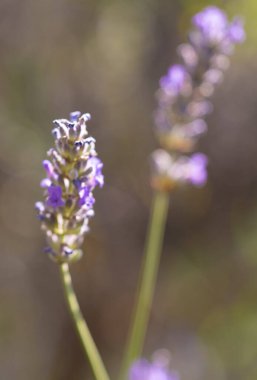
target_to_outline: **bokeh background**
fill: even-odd
[[[153,113],[159,77],[164,74],[170,64],[176,62],[176,46],[185,40],[192,15],[210,3],[204,0],[54,0],[0,0],[0,232],[1,240],[0,291],[0,380],[75,380],[92,378],[66,308],[57,267],[42,252],[45,242],[34,209],[34,203],[42,197],[39,182],[43,175],[41,162],[52,143],[51,120],[68,116],[69,112],[78,109],[92,114],[89,130],[97,140],[97,149],[104,162],[105,188],[97,191],[96,215],[91,225],[91,232],[85,240],[83,259],[71,268],[75,286],[83,311],[113,379],[119,365],[129,323],[145,236],[151,198],[149,183],[149,154],[157,146],[153,131]],[[168,348],[172,353],[171,366],[181,372],[181,380],[257,380],[257,86],[257,34],[256,30],[257,0],[212,1],[227,10],[231,17],[237,14],[244,16],[248,38],[244,45],[237,47],[224,81],[213,97],[215,111],[208,118],[209,131],[201,140],[199,149],[209,155],[209,181],[204,189],[187,188],[172,195],[159,277],[144,354],[148,357],[158,348]]]

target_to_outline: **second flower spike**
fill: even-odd
[[[222,81],[224,72],[229,65],[229,57],[233,51],[235,44],[243,42],[245,38],[245,34],[241,20],[237,17],[230,23],[225,13],[220,9],[211,5],[195,15],[192,19],[193,27],[188,37],[189,42],[178,46],[178,52],[181,62],[170,67],[167,74],[160,79],[160,87],[157,94],[158,102],[158,107],[155,114],[156,134],[163,150],[157,150],[152,157],[154,163],[152,184],[156,189],[166,191],[173,189],[175,185],[187,182],[197,185],[203,185],[207,177],[206,169],[207,159],[202,154],[190,158],[186,156],[195,150],[199,137],[208,129],[204,117],[212,111],[212,105],[209,99],[218,83]],[[200,173],[196,182],[193,178],[195,173]]]

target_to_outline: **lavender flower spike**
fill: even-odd
[[[173,188],[170,182],[168,187],[165,178],[172,179],[175,185],[186,181],[197,186],[202,185],[206,180],[206,159],[201,159],[199,155],[190,161],[188,157],[183,155],[193,152],[200,137],[207,129],[205,118],[212,110],[212,105],[209,99],[218,84],[222,81],[224,72],[229,64],[229,56],[233,51],[235,44],[244,42],[245,36],[242,21],[237,17],[230,23],[224,11],[214,6],[209,6],[194,16],[192,20],[193,27],[189,35],[189,42],[178,46],[178,52],[181,62],[170,67],[167,74],[160,79],[160,87],[157,94],[158,102],[158,107],[155,114],[156,133],[161,146],[167,153],[172,155],[169,160],[172,165],[172,169],[165,168],[165,172],[169,172],[167,176],[163,177],[163,167],[164,153],[159,151],[153,154],[154,166],[153,185],[160,190],[162,184],[166,189]],[[185,168],[187,168],[188,176],[185,175]],[[178,168],[182,170],[178,174]],[[169,161],[166,156],[165,162]],[[159,164],[162,160],[161,168]],[[161,183],[157,183],[159,178]]]
[[[44,190],[44,202],[36,202],[36,208],[42,227],[46,234],[48,245],[45,251],[49,254],[52,259],[60,263],[74,261],[82,256],[81,246],[84,239],[84,235],[89,229],[89,220],[94,214],[93,206],[95,201],[93,191],[96,186],[102,187],[104,183],[104,178],[102,172],[103,165],[95,150],[95,140],[88,136],[86,123],[90,118],[89,114],[82,115],[78,110],[70,115],[70,120],[60,119],[54,121],[55,127],[53,130],[53,135],[55,139],[55,147],[48,151],[48,159],[43,161],[43,166],[46,172],[47,177],[41,181],[41,186]]]

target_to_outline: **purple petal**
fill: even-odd
[[[36,202],[35,204],[35,208],[39,213],[43,213],[45,209],[43,202]]]
[[[225,38],[227,31],[228,23],[226,15],[222,10],[214,6],[209,6],[202,11],[196,14],[193,18],[193,23],[201,32],[204,38],[208,41],[212,43],[216,43],[220,42]]]
[[[54,169],[54,167],[52,163],[48,160],[43,160],[43,162],[42,163],[48,177],[50,178],[57,179],[57,175],[58,176]]]
[[[179,378],[177,374],[173,372],[168,371],[166,367],[154,362],[152,363],[151,363],[146,360],[142,359],[135,362],[134,363],[130,369],[129,374],[129,380],[179,380]]]
[[[143,359],[142,359],[135,362],[134,363],[130,369],[129,374],[129,380],[147,380],[149,371],[149,367],[150,365],[148,361]]]
[[[90,157],[88,160],[88,167],[92,169],[92,171],[90,174],[90,183],[92,187],[94,187],[98,185],[100,188],[103,187],[104,183],[104,177],[102,173],[103,164],[101,160],[97,157]]]
[[[51,185],[53,186],[48,187],[47,192],[48,190],[48,196],[46,204],[51,207],[55,208],[64,206],[65,203],[63,199],[62,198],[62,188],[59,186]]]
[[[186,83],[188,76],[188,74],[185,69],[182,65],[173,65],[169,70],[166,76],[162,77],[160,80],[160,85],[163,90],[169,93],[174,93],[176,96],[182,90]]]
[[[40,187],[45,188],[47,188],[52,185],[52,183],[50,179],[48,178],[44,178],[46,179],[41,180],[40,185]]]
[[[71,122],[76,122],[81,115],[81,112],[79,111],[75,111],[71,113],[70,114],[70,118]]]
[[[242,43],[245,39],[245,32],[243,27],[243,23],[241,19],[239,18],[235,18],[232,22],[229,28],[228,32],[228,36],[233,43]]]
[[[202,186],[206,183],[207,179],[207,171],[206,166],[208,162],[208,161],[207,157],[203,154],[199,153],[195,153],[190,159],[188,163],[188,173],[187,177],[190,183],[191,182],[193,185],[198,186]]]
[[[95,202],[95,200],[93,196],[91,191],[91,187],[89,186],[87,186],[83,188],[79,191],[79,199],[80,197],[79,203],[82,207],[82,205],[86,205],[87,207],[91,208]]]

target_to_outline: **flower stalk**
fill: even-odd
[[[85,320],[81,312],[79,304],[75,293],[72,284],[72,280],[70,275],[68,263],[62,263],[59,265],[60,269],[60,273],[65,295],[66,301],[78,335],[82,344],[82,346],[91,366],[93,372],[96,380],[110,380],[100,355],[95,344]]]
[[[161,191],[156,191],[153,198],[152,209],[146,242],[145,253],[142,268],[141,277],[137,294],[137,301],[132,319],[132,322],[122,367],[120,379],[122,380],[126,379],[127,372],[130,365],[134,360],[140,356],[142,349],[146,333],[156,282],[165,228],[169,203],[169,193]]]

